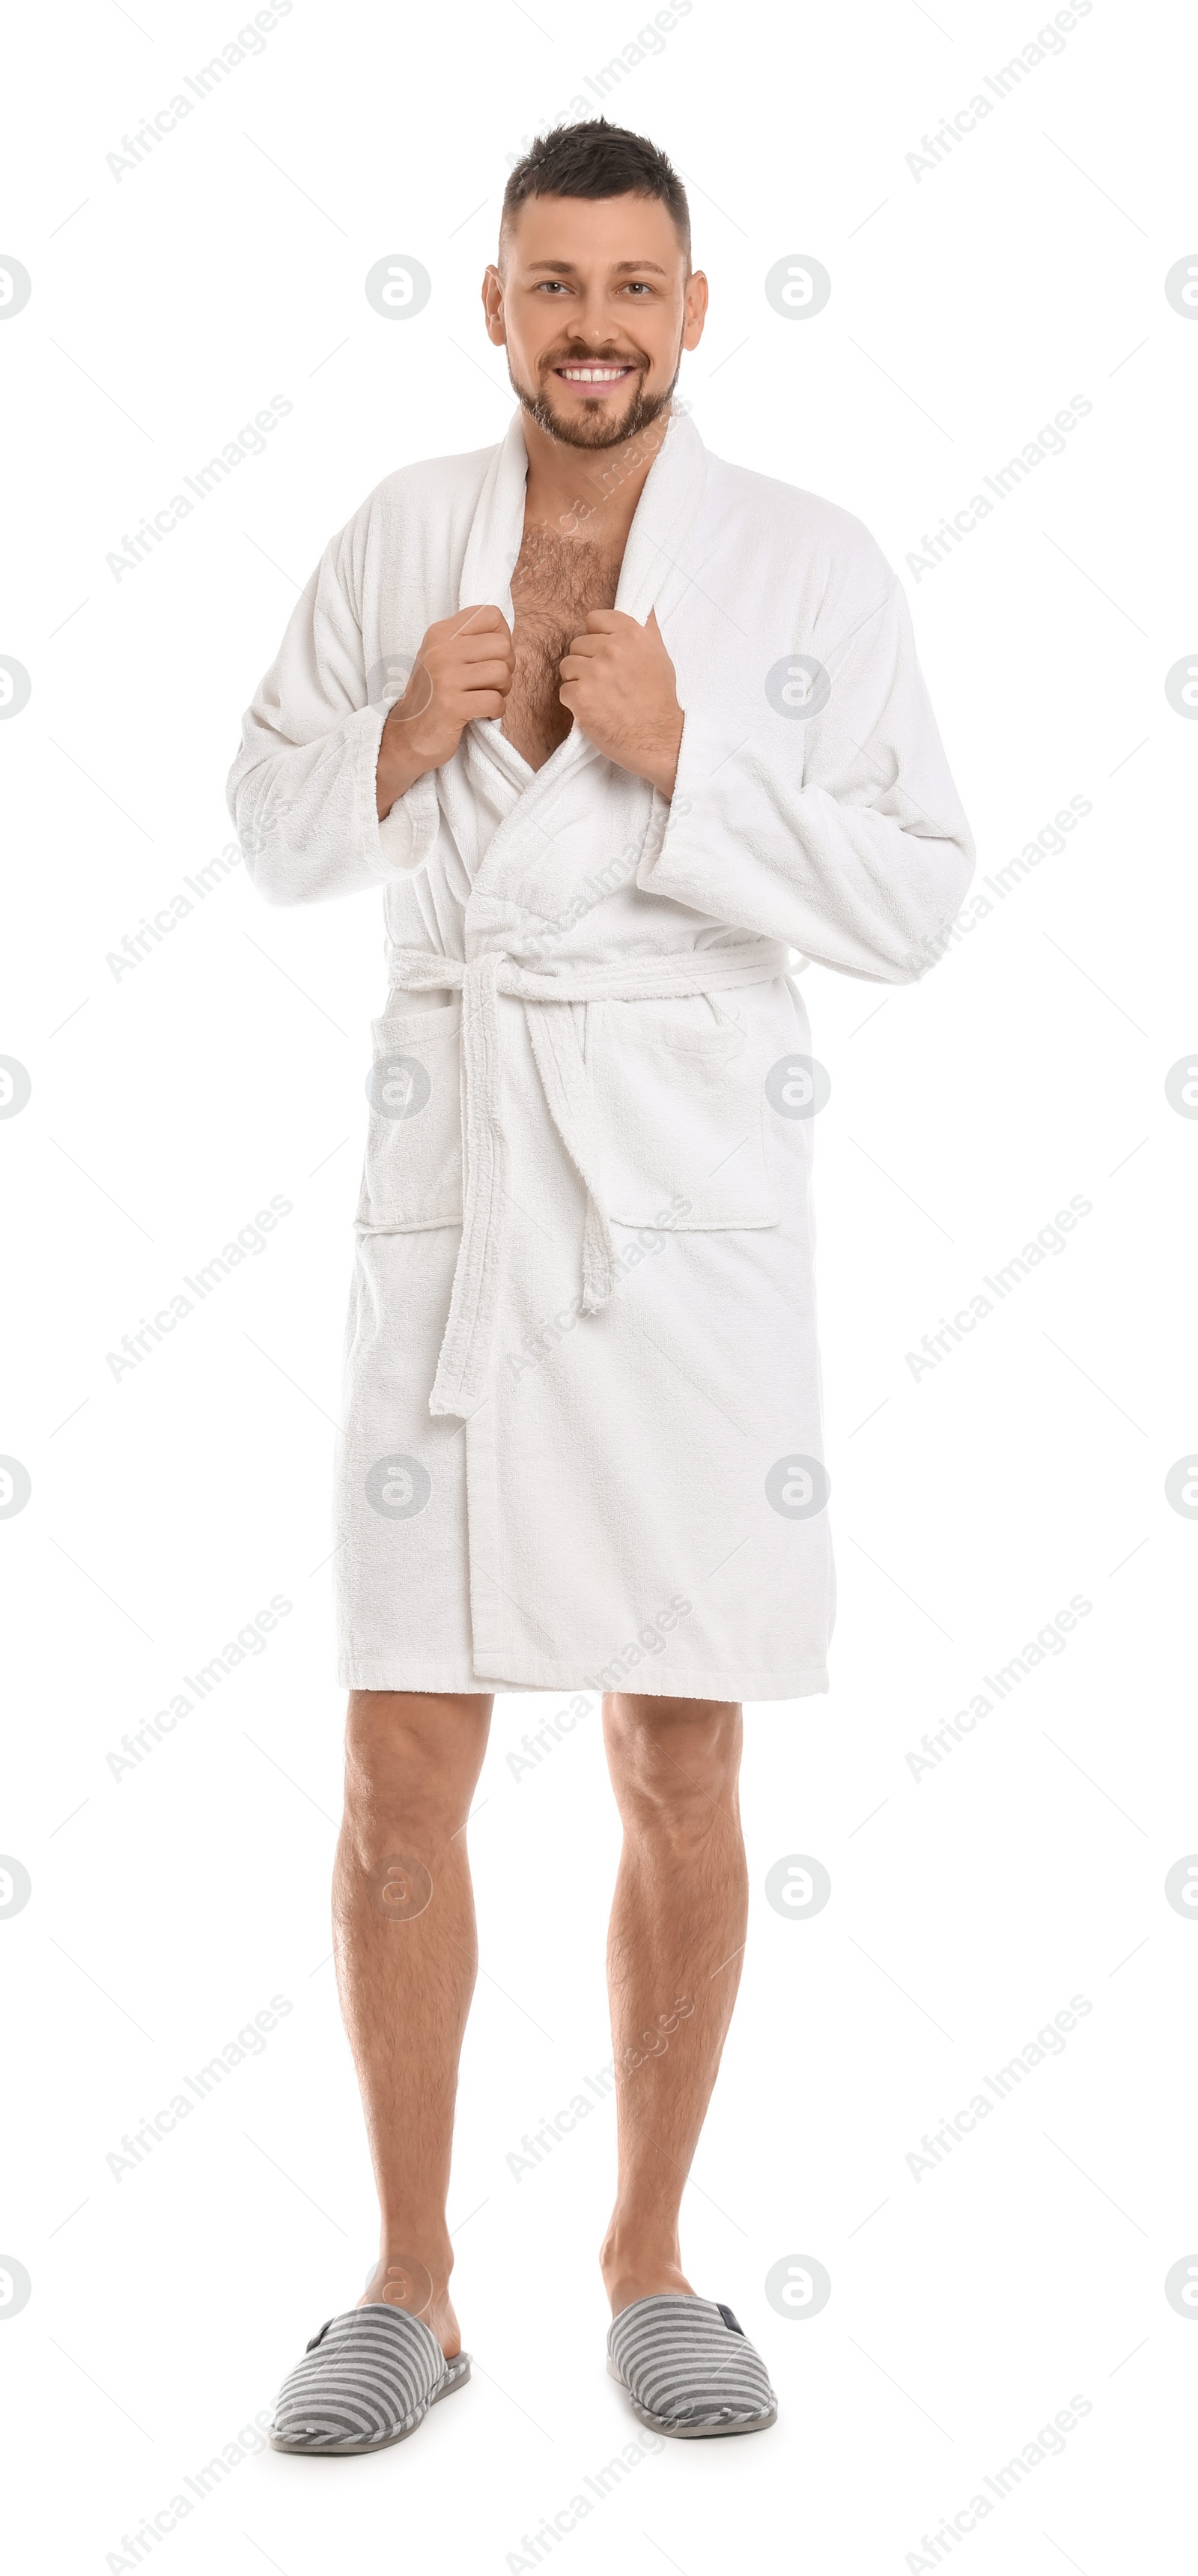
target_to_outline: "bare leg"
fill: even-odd
[[[484,1754],[491,1710],[490,1697],[355,1690],[350,1696],[347,1720],[345,1805],[333,1886],[334,1941],[340,1998],[363,2101],[380,2206],[380,2254],[375,2273],[359,2304],[383,2300],[422,2315],[451,2358],[462,2341],[448,2291],[453,2255],[445,2217],[458,2060],[476,1973],[477,1945],[464,1827]]]
[[[747,1875],[736,1792],[743,1727],[738,1704],[615,1694],[604,1699],[604,1731],[611,1776],[625,1831],[609,1933],[608,1978],[617,2081],[618,2190],[600,2259],[613,2314],[644,2296],[693,2288],[681,2269],[678,2223],[681,2196],[712,2091],[737,1991],[747,1918]]]

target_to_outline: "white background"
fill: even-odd
[[[522,2546],[636,2431],[603,2367],[606,2312],[595,2257],[614,2182],[610,2109],[517,2181],[506,2156],[609,2058],[601,1955],[617,1842],[595,1713],[519,1779],[504,1758],[555,1701],[501,1698],[471,1836],[485,1961],[465,2053],[453,2191],[455,2293],[476,2380],[409,2444],[373,2460],[315,2465],[252,2451],[178,2527],[125,2543],[265,2407],[311,2332],[357,2296],[375,2248],[373,2190],[327,1953],[342,1710],[332,1677],[328,1494],[370,1017],[384,988],[377,900],[269,913],[237,869],[119,978],[109,955],[232,837],[222,795],[242,711],[325,539],[397,464],[498,439],[512,401],[477,302],[510,157],[637,33],[628,9],[473,0],[445,14],[299,0],[256,57],[119,179],[104,157],[237,32],[234,7],[97,0],[9,26],[2,247],[31,273],[31,301],[0,329],[10,461],[1,649],[31,674],[30,704],[0,728],[10,864],[1,1048],[30,1070],[30,1104],[0,1127],[9,1217],[1,1449],[27,1466],[32,1499],[0,1527],[9,1605],[5,1848],[31,1873],[31,1900],[0,1927],[8,1997],[1,2245],[32,2277],[29,2304],[0,2320],[10,2545],[20,2566],[317,2571],[337,2563],[706,2571],[757,2561],[857,2572],[938,2564],[921,2544],[1077,2393],[1092,2411],[957,2548],[975,2572],[1174,2564],[1189,2517],[1197,2334],[1163,2294],[1166,2271],[1195,2250],[1190,1920],[1165,1901],[1165,1871],[1198,1843],[1183,1636],[1198,1528],[1165,1500],[1166,1471],[1194,1448],[1192,1180],[1198,1126],[1168,1105],[1164,1077],[1194,1043],[1192,820],[1198,732],[1165,699],[1165,674],[1198,646],[1192,499],[1198,328],[1165,299],[1165,274],[1190,252],[1193,50],[1179,11],[1101,1],[975,132],[917,177],[905,156],[1037,32],[1032,7],[869,0],[834,10],[701,1],[607,101],[686,174],[712,315],[681,384],[715,453],[827,494],[865,519],[904,578],[949,757],[991,875],[1077,795],[1093,812],[915,988],[890,994],[812,969],[802,985],[833,1091],[818,1130],[819,1287],[840,1605],[829,1698],[748,1711],[744,1801],[754,1897],[741,2003],[683,2214],[690,2277],[741,2314],[781,2392],[779,2427],[759,2441],[666,2445],[552,2550]],[[258,455],[119,582],[104,559],[276,393],[294,406]],[[258,2055],[119,2181],[105,2158],[277,1993],[293,2007]],[[117,1381],[105,1357],[277,1193],[293,1212],[175,1333]],[[919,579],[905,557],[1076,394],[1093,406],[1057,455]],[[986,2123],[916,2180],[907,2154],[1077,1993],[1092,2010]],[[905,1358],[1076,1194],[1092,1213],[959,1347],[916,1380]],[[267,1645],[119,1778],[105,1760],[277,1593],[294,1605]],[[1093,1604],[1068,1643],[918,1778],[904,1759],[1077,1593]],[[433,276],[428,308],[400,327],[367,305],[366,270],[406,251]],[[804,324],[770,310],[764,274],[792,252],[827,266],[831,302]],[[807,1923],[770,1908],[765,1873],[790,1852],[823,1859],[832,1901]],[[763,2290],[771,2265],[803,2253],[832,2276],[821,2315],[780,2315]]]

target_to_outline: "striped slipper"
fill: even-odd
[[[630,2305],[613,2319],[608,2336],[608,2371],[626,2390],[639,2421],[661,2434],[685,2439],[749,2433],[775,2423],[778,2403],[764,2364],[729,2307],[685,2293],[655,2294]]]
[[[463,2353],[447,2361],[431,2329],[420,2318],[382,2303],[372,2303],[327,2320],[279,2391],[269,2439],[275,2450],[320,2457],[353,2455],[384,2448],[408,2437],[421,2424],[431,2405],[464,2384],[470,2376],[470,2355]]]

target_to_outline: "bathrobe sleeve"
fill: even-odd
[[[437,834],[437,800],[433,773],[425,773],[381,821],[376,814],[376,765],[386,706],[368,703],[359,605],[365,510],[331,541],[292,614],[280,650],[243,720],[242,747],[228,778],[227,796],[248,873],[267,902],[282,904],[328,899],[374,885],[423,865]]]
[[[905,594],[887,565],[876,555],[873,579],[837,584],[839,598],[802,648],[832,682],[825,704],[805,722],[754,706],[726,752],[715,728],[687,712],[671,806],[655,792],[654,817],[636,881],[643,890],[670,897],[726,924],[778,938],[811,959],[855,976],[896,983],[918,980],[940,953],[973,874],[974,846],[948,767],[919,667]]]

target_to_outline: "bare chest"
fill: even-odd
[[[555,538],[536,527],[527,529],[512,579],[514,671],[501,729],[534,769],[538,769],[571,730],[572,716],[560,702],[560,664],[573,638],[583,630],[589,610],[614,606],[622,553]]]

